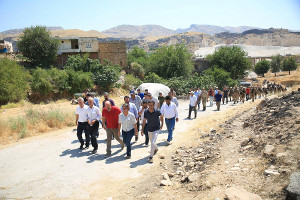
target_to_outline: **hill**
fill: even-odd
[[[0,35],[15,35],[23,32],[24,30],[24,28],[20,29],[10,29],[6,31],[0,32]],[[59,26],[60,27],[46,27],[46,30],[50,31],[63,30],[64,30],[63,28]]]
[[[50,31],[52,36],[65,37],[96,37],[103,38],[107,37],[106,35],[100,32],[95,30],[85,31],[77,29],[69,29],[67,30],[58,30]]]

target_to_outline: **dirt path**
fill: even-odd
[[[75,129],[59,134],[33,139],[16,144],[0,150],[0,199],[7,199],[106,199],[110,197],[114,199],[121,199],[125,196],[134,198],[138,195],[142,195],[144,189],[153,186],[157,186],[157,181],[154,175],[159,172],[160,166],[164,167],[162,162],[158,157],[163,154],[168,155],[182,144],[187,142],[191,144],[196,141],[188,140],[194,136],[190,131],[193,127],[197,127],[207,119],[213,116],[219,117],[214,123],[208,124],[200,128],[208,129],[222,119],[221,113],[225,116],[229,113],[234,111],[239,106],[245,106],[254,107],[251,102],[235,106],[231,102],[227,105],[222,105],[220,112],[215,111],[217,106],[207,107],[206,112],[198,111],[198,118],[195,120],[189,120],[185,119],[188,113],[188,101],[180,101],[179,110],[179,115],[180,121],[176,125],[173,145],[166,147],[165,142],[167,136],[167,132],[165,126],[162,132],[159,136],[157,142],[160,147],[158,155],[154,160],[154,164],[148,164],[149,148],[143,147],[144,137],[141,137],[133,146],[132,157],[129,161],[124,158],[126,152],[120,150],[120,145],[114,140],[112,144],[112,157],[105,159],[104,157],[106,146],[105,142],[106,134],[102,128],[98,140],[99,145],[98,154],[95,155],[91,154],[91,150],[80,151]],[[137,184],[146,184],[146,187],[141,187]]]

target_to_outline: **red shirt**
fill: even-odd
[[[250,88],[246,88],[246,93],[249,94],[250,94]]]
[[[119,115],[121,112],[120,108],[113,106],[111,106],[111,110],[109,111],[108,112],[105,106],[103,110],[102,111],[102,115],[106,120],[107,125],[106,126],[107,128],[116,129],[118,128],[118,125]]]

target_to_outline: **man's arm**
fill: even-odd
[[[78,122],[79,116],[80,115],[76,114],[76,125],[78,125]]]
[[[102,117],[103,127],[105,131],[106,129],[106,121],[105,117]]]
[[[160,115],[160,123],[161,121],[160,131],[163,127],[163,115]]]
[[[143,135],[146,122],[146,118],[144,118],[143,121],[141,133],[142,137]]]
[[[176,122],[180,121],[179,120],[178,113],[178,110],[175,104],[174,105],[175,114]]]

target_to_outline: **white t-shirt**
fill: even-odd
[[[164,102],[161,108],[161,112],[164,116],[165,118],[169,119],[174,117],[178,118],[178,111],[176,106],[177,105],[172,102],[170,102],[170,106],[169,104],[168,106],[166,102]]]
[[[127,116],[124,115],[124,113],[120,113],[119,115],[119,119],[118,123],[120,123],[122,127],[122,130],[127,132],[128,131],[132,130],[133,128],[134,130],[134,124],[138,123],[136,121],[135,115],[130,112],[129,111]]]
[[[197,97],[194,95],[192,96],[190,96],[190,104],[191,106],[195,106],[195,105],[197,101]]]
[[[78,122],[87,122],[87,110],[88,106],[84,105],[82,109],[79,105],[76,109],[75,114],[78,114],[79,115]]]

